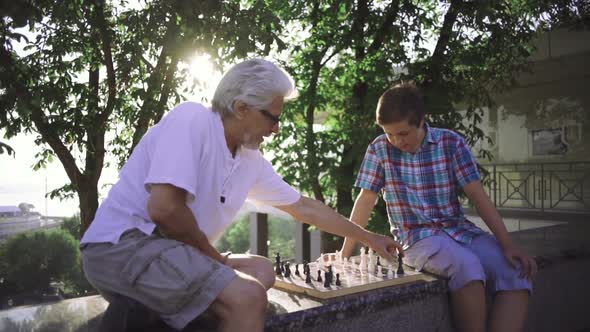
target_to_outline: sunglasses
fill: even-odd
[[[264,109],[262,109],[258,111],[263,114],[263,115],[269,119],[275,124],[279,123],[280,119],[280,117],[272,114],[268,111]]]

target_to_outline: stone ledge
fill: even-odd
[[[289,331],[293,330],[327,332],[334,331],[340,332],[365,330],[378,331],[452,331],[446,281],[433,278],[433,280],[381,289],[334,299],[321,301],[272,289],[269,293],[269,299],[277,305],[278,313],[269,316],[265,326],[267,331]],[[540,267],[539,275],[535,281],[525,331],[590,331],[590,317],[587,313],[590,292],[590,223],[572,223],[513,233],[515,240],[537,257]],[[107,304],[99,295],[46,304],[18,307],[0,312],[0,331],[60,331],[95,332]],[[191,324],[189,331],[210,331],[215,324]],[[149,331],[172,331],[165,328],[155,328]]]

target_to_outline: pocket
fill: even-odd
[[[121,271],[121,276],[133,291],[136,299],[153,310],[162,314],[173,314],[179,312],[193,294],[189,290],[190,286],[199,279],[197,268],[199,262],[195,262],[194,258],[198,256],[190,252],[191,249],[179,242],[167,239],[156,239],[145,244],[133,255]]]
[[[405,252],[404,262],[409,265],[415,268],[417,271],[421,271],[430,258],[436,255],[441,249],[441,239],[436,236],[429,236],[415,243],[409,248]]]

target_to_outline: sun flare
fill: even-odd
[[[192,94],[190,97],[192,100],[209,101],[213,94],[221,78],[221,72],[214,66],[210,55],[206,54],[197,54],[191,58],[188,63],[188,68],[192,81]]]

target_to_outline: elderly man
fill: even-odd
[[[278,132],[283,103],[294,94],[295,88],[290,76],[272,63],[261,59],[253,59],[236,65],[226,73],[217,87],[211,108],[195,103],[183,103],[175,108],[145,135],[121,171],[119,179],[99,208],[92,224],[82,239],[84,270],[89,281],[108,298],[130,298],[148,307],[170,326],[180,330],[208,308],[219,317],[221,331],[262,331],[267,303],[266,290],[272,286],[275,278],[271,261],[261,256],[221,254],[211,245],[232,222],[236,214],[246,199],[276,207],[292,215],[296,220],[314,225],[325,231],[357,240],[371,247],[382,256],[389,258],[396,252],[401,253],[401,247],[392,239],[366,231],[317,201],[303,196],[282,180],[258,149],[264,138]]]

